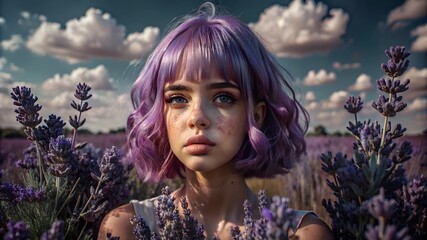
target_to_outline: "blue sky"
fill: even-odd
[[[43,106],[42,113],[45,118],[52,112],[66,119],[74,113],[69,105],[76,85],[81,80],[93,87],[92,109],[86,115],[87,121],[86,126],[94,131],[106,131],[124,126],[131,108],[129,90],[142,62],[136,59],[144,59],[175,20],[193,11],[204,1],[140,0],[76,0],[72,1],[58,0],[0,0],[0,127],[11,127],[18,126],[14,119],[13,107],[9,95],[11,87],[18,85],[31,86]],[[288,0],[274,1],[214,0],[220,10],[237,16],[247,24],[264,39],[266,45],[293,77],[299,97],[311,115],[311,127],[322,123],[331,133],[337,130],[344,131],[347,123],[352,117],[342,107],[347,97],[351,95],[362,96],[366,105],[360,114],[359,119],[383,120],[369,104],[381,94],[376,88],[376,80],[383,76],[379,65],[387,60],[383,50],[393,45],[404,45],[412,52],[410,66],[404,78],[411,79],[410,90],[403,96],[409,106],[392,122],[402,122],[408,129],[408,133],[418,133],[426,129],[427,113],[427,0],[358,0],[350,1],[334,0],[317,1]]]

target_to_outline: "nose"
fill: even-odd
[[[190,129],[196,128],[201,129],[205,129],[209,127],[210,126],[210,122],[202,106],[202,104],[195,104],[191,110],[190,116],[188,120],[188,127],[192,128]]]

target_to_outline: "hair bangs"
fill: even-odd
[[[243,69],[247,69],[247,66],[242,66],[242,61],[234,61],[237,59],[241,59],[243,54],[241,51],[229,50],[237,45],[229,35],[216,26],[214,20],[198,19],[204,21],[195,26],[194,25],[177,35],[173,41],[171,41],[163,57],[159,72],[165,74],[161,78],[166,82],[173,81],[179,79],[185,79],[191,81],[201,81],[215,75],[227,81],[235,81],[240,87],[243,80],[239,76]],[[237,54],[241,56],[234,56]]]

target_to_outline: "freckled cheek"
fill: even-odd
[[[230,136],[238,134],[238,130],[237,125],[238,127],[237,119],[235,119],[232,117],[218,116],[216,119],[216,123],[217,129],[221,132],[226,135],[230,135]]]
[[[166,119],[167,129],[171,131],[178,129],[180,125],[179,118],[180,120],[180,114],[176,113],[173,113],[169,112],[168,114],[167,112]]]

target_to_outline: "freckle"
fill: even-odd
[[[231,184],[234,184],[234,181],[231,181]]]
[[[172,114],[170,115],[169,115],[167,123],[169,127],[174,128],[176,128],[178,123],[178,115],[176,114]]]
[[[231,119],[228,119],[223,116],[218,116],[216,119],[217,129],[223,133],[227,135],[234,135],[236,126],[235,122]]]

